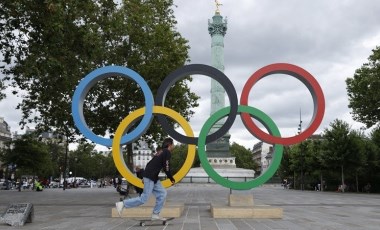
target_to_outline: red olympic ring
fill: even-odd
[[[312,96],[314,104],[314,112],[309,127],[299,134],[291,137],[276,137],[262,131],[253,121],[249,113],[241,113],[241,119],[251,134],[263,141],[272,144],[292,145],[300,142],[304,140],[315,132],[321,123],[324,115],[325,107],[325,101],[323,92],[320,86],[314,77],[307,71],[297,66],[286,63],[276,63],[265,66],[253,73],[246,83],[242,91],[240,102],[241,105],[248,105],[248,99],[250,91],[255,83],[267,76],[274,74],[286,74],[294,77],[301,81],[309,90]]]

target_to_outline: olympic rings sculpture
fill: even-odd
[[[188,144],[188,153],[184,165],[174,176],[177,182],[181,181],[186,175],[193,164],[195,158],[196,146],[198,146],[198,153],[202,166],[208,175],[217,183],[225,187],[238,190],[251,189],[264,183],[272,177],[281,163],[283,151],[283,145],[291,145],[302,141],[314,133],[322,121],[325,109],[325,101],[322,89],[314,77],[304,69],[288,63],[276,63],[264,67],[255,72],[247,81],[243,89],[239,106],[235,89],[232,83],[224,73],[213,67],[201,64],[194,64],[183,66],[169,74],[161,84],[154,100],[152,93],[145,80],[136,72],[126,67],[116,66],[106,66],[92,71],[79,82],[72,99],[72,114],[75,125],[84,136],[95,143],[108,147],[112,146],[112,152],[115,165],[120,173],[127,181],[136,186],[142,188],[144,184],[127,168],[120,150],[120,145],[131,143],[140,137],[148,128],[153,118],[153,114],[156,114],[159,122],[167,133],[174,139],[181,143]],[[281,137],[279,130],[271,118],[261,111],[248,105],[249,93],[255,83],[267,76],[280,73],[289,75],[298,79],[308,88],[313,98],[314,108],[313,116],[307,129],[293,137]],[[243,123],[251,134],[261,140],[274,145],[274,152],[272,162],[268,169],[260,176],[248,182],[241,182],[231,181],[219,175],[208,162],[205,148],[207,144],[221,138],[232,126],[239,113]],[[145,106],[127,115],[121,122],[116,131],[113,139],[101,137],[93,133],[86,124],[83,113],[83,106],[85,97],[89,90],[99,81],[114,75],[121,76],[136,81],[144,94]],[[175,111],[164,106],[166,95],[171,87],[175,82],[193,74],[208,76],[217,81],[225,90],[230,101],[230,105],[215,112],[204,124],[198,137],[194,137],[193,131],[185,118]],[[167,117],[171,118],[178,123],[185,132],[186,136],[179,133],[168,123]],[[213,124],[226,117],[227,118],[221,128],[212,134],[208,134]],[[133,131],[126,133],[128,126],[142,116],[141,121]],[[268,130],[269,134],[265,133],[253,122],[252,118],[258,120]],[[165,188],[173,185],[167,178],[162,183]]]

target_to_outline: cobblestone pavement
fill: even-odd
[[[84,188],[61,190],[63,189],[46,189],[42,192],[27,190],[21,192],[0,190],[0,213],[5,212],[7,207],[10,203],[18,203],[29,202],[34,205],[34,219],[32,223],[27,223],[21,227],[13,227],[0,223],[0,229],[23,229],[40,230],[65,229],[112,230],[141,229],[194,230],[198,229],[211,230],[233,230],[237,229],[248,230],[288,229],[292,230],[309,229],[380,229],[380,194],[344,193],[284,190],[281,186],[265,186],[247,191],[231,191],[235,193],[253,193],[255,204],[264,204],[283,208],[284,214],[283,219],[213,219],[210,210],[210,202],[226,203],[230,190],[214,184],[180,184],[168,189],[168,201],[185,203],[185,210],[182,216],[171,221],[168,226],[140,227],[135,219],[127,218],[111,218],[111,210],[120,197],[113,187],[103,188]]]

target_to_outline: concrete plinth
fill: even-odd
[[[266,205],[254,205],[253,199],[253,195],[230,194],[228,204],[211,204],[211,211],[213,218],[257,218],[276,219],[283,218],[283,208],[274,208],[270,206]]]
[[[238,195],[234,194],[230,194],[229,197],[228,205],[232,207],[250,207],[254,205],[254,201],[253,196],[252,194],[245,194],[247,195],[240,194]]]
[[[144,218],[146,217],[149,218],[151,217],[155,203],[155,197],[153,196],[143,205],[138,207],[132,208],[124,208],[123,212],[122,213],[122,217]],[[166,218],[174,217],[176,218],[181,217],[182,214],[184,210],[184,204],[182,203],[178,203],[166,202],[162,210],[161,211],[160,216]],[[112,208],[111,215],[113,217],[119,217],[116,208]]]

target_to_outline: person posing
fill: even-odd
[[[162,168],[173,185],[176,182],[172,175],[170,167],[171,152],[174,148],[173,138],[166,138],[163,142],[162,147],[163,151],[154,156],[148,163],[145,168],[143,175],[143,181],[144,185],[143,192],[140,196],[133,198],[124,200],[116,203],[116,209],[120,217],[121,217],[124,208],[130,208],[139,206],[147,202],[152,193],[153,193],[156,198],[156,203],[153,209],[151,220],[160,219],[159,213],[163,207],[166,198],[167,192],[159,180],[158,175]]]

